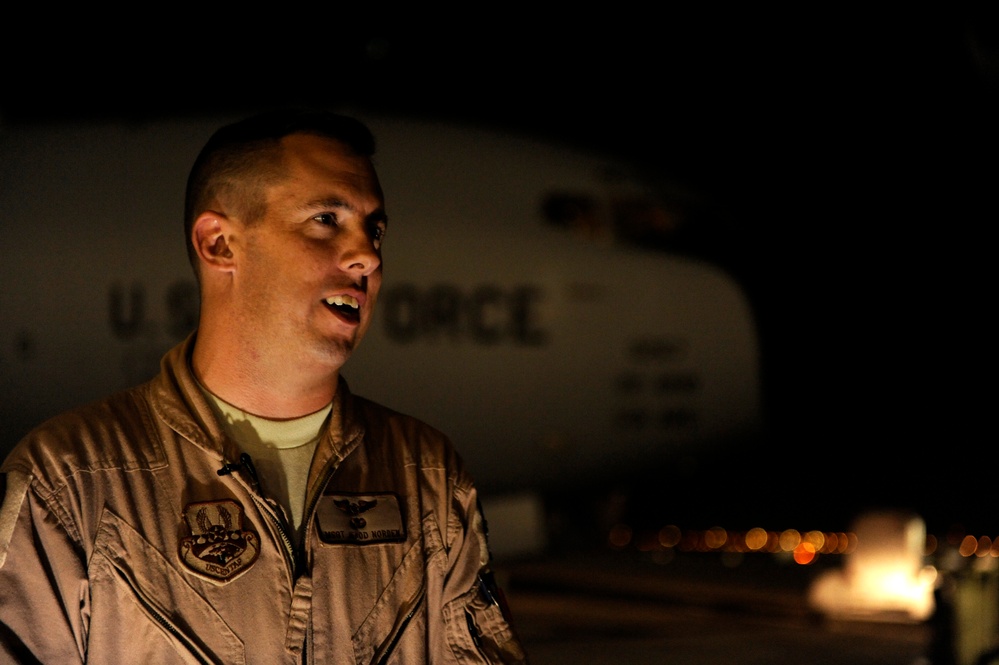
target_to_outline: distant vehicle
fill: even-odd
[[[881,621],[924,621],[931,617],[935,608],[934,589],[937,583],[937,569],[927,562],[925,553],[927,537],[925,524],[919,516],[905,511],[868,511],[857,517],[853,526],[857,541],[856,549],[847,556],[843,568],[824,571],[808,589],[808,600],[811,607],[822,614],[834,619]]]
[[[378,137],[377,167],[386,193],[390,223],[384,251],[385,273],[377,314],[369,334],[343,372],[353,390],[437,425],[456,442],[486,496],[544,491],[599,474],[604,477],[650,468],[675,453],[745,440],[761,429],[759,350],[752,312],[737,282],[712,264],[638,246],[620,238],[668,232],[677,212],[628,164],[525,137],[457,125],[362,115]],[[0,125],[0,378],[0,452],[5,453],[31,426],[63,410],[151,377],[163,353],[196,326],[197,292],[185,252],[182,225],[183,190],[188,169],[204,140],[227,118],[207,117],[125,123],[100,122]]]

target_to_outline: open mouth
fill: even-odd
[[[352,322],[359,322],[360,318],[360,314],[359,303],[357,299],[348,295],[336,295],[325,300],[327,306],[342,318]]]

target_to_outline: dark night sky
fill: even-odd
[[[928,12],[877,16],[693,16],[558,17],[539,24],[532,18],[454,17],[391,28],[365,21],[362,26],[304,16],[271,24],[279,35],[221,26],[207,37],[189,29],[155,34],[138,29],[112,34],[57,29],[28,42],[44,46],[45,59],[7,43],[7,62],[25,63],[5,74],[0,109],[4,121],[79,118],[140,119],[247,109],[282,102],[328,103],[493,126],[632,157],[699,191],[709,204],[678,248],[721,264],[742,283],[756,311],[761,335],[769,443],[782,452],[771,461],[805,471],[812,462],[841,472],[839,484],[869,492],[867,499],[906,502],[929,514],[948,512],[999,529],[999,513],[983,503],[991,494],[986,456],[995,442],[990,418],[995,373],[992,259],[986,231],[996,221],[992,200],[997,175],[999,52],[994,21]],[[955,504],[943,498],[963,486],[962,473],[973,479],[976,490]],[[781,501],[834,501],[822,486]]]

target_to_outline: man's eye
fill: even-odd
[[[377,226],[372,229],[372,235],[373,243],[376,249],[380,249],[382,243],[384,239],[386,232],[386,228],[382,226]]]
[[[337,220],[336,216],[332,213],[322,213],[311,218],[325,226],[337,226]]]

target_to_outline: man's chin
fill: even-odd
[[[326,340],[325,343],[316,348],[315,358],[316,362],[328,366],[331,371],[337,371],[352,355],[356,346],[356,342],[352,339],[336,339],[334,340]]]

